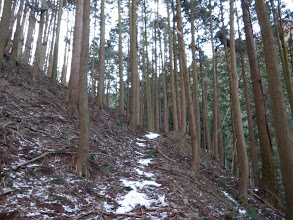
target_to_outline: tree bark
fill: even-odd
[[[251,78],[253,89],[255,107],[255,111],[259,137],[260,143],[261,156],[262,164],[262,170],[261,185],[264,189],[269,190],[275,194],[277,194],[277,184],[276,171],[274,163],[273,155],[273,151],[267,119],[266,111],[265,106],[266,106],[263,92],[262,83],[259,66],[257,53],[255,44],[253,36],[253,30],[251,24],[251,19],[249,10],[249,6],[245,0],[242,0],[243,19],[245,28],[247,50],[248,54],[250,68]]]
[[[71,71],[66,101],[68,102],[69,108],[70,113],[76,117],[78,117],[78,104],[79,84],[79,79],[80,61],[79,54],[81,54],[81,49],[80,45],[82,44],[82,40],[83,22],[82,17],[83,19],[83,6],[82,1],[77,1],[76,14],[76,16],[74,30],[73,49],[72,54]]]
[[[83,22],[82,39],[80,59],[79,82],[79,143],[77,151],[77,156],[75,166],[77,171],[80,176],[85,176],[87,179],[90,175],[89,170],[89,127],[90,129],[89,120],[88,102],[87,81],[88,66],[89,46],[89,34],[90,12],[90,0],[84,0],[83,5],[83,18],[82,16]],[[82,2],[83,0],[78,0]]]
[[[137,79],[138,69],[136,60],[137,58],[137,53],[136,46],[137,42],[136,33],[137,28],[136,19],[136,0],[132,0],[131,13],[132,20],[131,25],[130,46],[130,60],[131,80],[131,97],[130,116],[130,120],[129,125],[130,129],[134,132],[136,132],[137,120],[137,104],[138,100],[137,93]]]
[[[0,75],[2,75],[1,69],[4,55],[6,43],[8,39],[9,35],[8,34],[9,26],[11,15],[11,11],[12,1],[5,1],[4,4],[3,11],[0,24],[0,62]]]
[[[33,80],[36,81],[40,80],[39,79],[39,72],[42,71],[42,67],[40,65],[41,54],[42,48],[42,38],[44,25],[45,11],[41,11],[40,17],[39,30],[37,42],[35,54],[33,62],[33,67],[31,71],[31,75],[33,76]],[[41,8],[42,6],[42,9],[45,5],[45,0],[42,0]]]
[[[200,166],[199,151],[199,147],[197,137],[197,131],[196,131],[194,106],[192,102],[192,97],[191,93],[189,77],[186,58],[185,47],[185,46],[182,33],[181,8],[180,4],[180,0],[177,0],[177,8],[176,6],[177,12],[177,23],[178,27],[177,32],[178,38],[179,52],[181,59],[181,64],[182,66],[181,71],[183,71],[183,79],[185,88],[185,92],[187,103],[188,108],[189,122],[192,150],[192,160],[191,164],[192,170],[196,171],[194,172],[199,172]]]
[[[287,219],[293,219],[293,189],[292,185],[293,179],[293,148],[292,135],[290,132],[290,128],[288,118],[286,112],[284,97],[282,90],[277,54],[272,29],[269,18],[267,12],[264,0],[256,0],[255,5],[256,10],[258,19],[261,29],[261,33],[263,42],[266,67],[269,88],[269,92],[271,104],[273,119],[273,124],[275,131],[279,153],[282,176],[282,181],[284,186],[287,206]]]
[[[199,100],[198,83],[198,79],[196,67],[195,45],[195,39],[194,34],[195,36],[194,18],[194,14],[193,10],[194,6],[194,2],[192,1],[190,2],[191,8],[191,38],[192,58],[192,66],[193,86],[193,99],[195,115],[196,130],[198,143],[198,145],[199,147],[201,143],[200,122],[200,115]]]
[[[59,40],[60,32],[61,20],[62,12],[63,0],[59,0],[58,18],[57,19],[56,35],[54,49],[53,64],[52,69],[52,73],[51,78],[54,85],[57,85],[57,69],[58,63],[59,45]]]
[[[34,34],[36,21],[35,16],[35,11],[32,7],[30,13],[29,18],[29,22],[27,34],[26,39],[25,48],[24,57],[24,61],[25,63],[29,63],[31,56],[32,44],[34,37],[33,38]]]
[[[118,19],[119,37],[119,74],[120,80],[119,97],[119,109],[121,114],[125,114],[124,105],[124,89],[123,72],[123,61],[122,44],[122,32],[121,15],[121,0],[118,0]]]
[[[97,106],[99,109],[103,109],[104,100],[105,92],[105,81],[104,77],[105,73],[105,25],[104,6],[104,0],[101,0],[101,9],[100,32],[100,46],[99,53],[98,72],[99,79],[98,84],[98,92],[96,100]]]
[[[12,44],[12,49],[9,58],[9,63],[12,63],[10,64],[15,65],[17,59],[17,55],[18,47],[22,32],[21,23],[22,12],[24,15],[24,19],[25,17],[25,11],[23,11],[24,4],[24,0],[22,0],[20,3],[20,4],[17,16],[17,24],[16,29],[14,34],[14,38]],[[27,10],[27,6],[25,9]]]
[[[169,118],[168,105],[167,88],[166,75],[165,70],[165,66],[163,60],[162,46],[161,39],[161,32],[159,32],[159,38],[160,50],[162,65],[162,76],[163,94],[163,116],[164,132],[168,132],[169,130]]]
[[[211,4],[211,0],[209,0],[209,4],[210,28],[211,39],[212,51],[212,66],[213,86],[213,98],[214,96],[213,105],[213,141],[212,154],[215,159],[218,160],[218,139],[217,116],[218,116],[217,109],[218,109],[217,104],[217,97],[218,97],[217,93],[217,89],[216,70],[216,58],[214,42],[213,29],[212,8]]]
[[[248,187],[248,161],[247,157],[246,146],[244,136],[241,115],[240,104],[238,94],[238,79],[236,65],[236,53],[235,49],[234,28],[234,1],[230,0],[230,43],[231,65],[231,95],[232,101],[233,117],[235,128],[235,132],[237,140],[237,145],[236,143],[237,149],[238,158],[240,169],[240,179],[239,194],[243,196],[245,203],[247,203]]]

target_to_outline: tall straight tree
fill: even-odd
[[[40,66],[42,47],[42,43],[44,24],[45,15],[46,11],[45,10],[41,10],[40,16],[39,29],[38,37],[37,42],[36,48],[34,61],[33,63],[33,67],[31,72],[34,81],[38,81],[39,79],[39,73],[42,69],[42,67]],[[44,0],[42,0],[41,8],[45,8],[45,5],[46,1]]]
[[[98,71],[98,75],[99,79],[98,84],[98,92],[96,100],[98,108],[103,109],[105,88],[104,89],[104,85],[105,63],[105,25],[104,6],[104,0],[101,0],[101,4],[100,29],[100,45],[99,54]]]
[[[79,80],[80,60],[79,56],[81,52],[82,37],[83,25],[83,19],[82,21],[83,13],[83,1],[77,1],[76,10],[76,16],[74,30],[73,46],[72,53],[71,72],[69,82],[68,90],[66,100],[69,106],[69,110],[71,114],[77,117],[78,117],[78,108]]]
[[[59,44],[60,28],[61,24],[61,18],[62,14],[63,0],[59,0],[59,4],[58,15],[57,22],[56,35],[54,49],[53,65],[52,68],[52,74],[51,76],[53,84],[56,85],[57,83],[57,68],[58,64]]]
[[[88,178],[89,176],[89,118],[88,103],[87,80],[88,67],[89,47],[89,35],[90,13],[90,0],[83,0],[83,16],[81,17],[83,24],[82,37],[81,52],[80,56],[79,85],[79,145],[77,151],[77,155],[75,165],[77,171],[80,176],[84,176]],[[75,17],[79,20],[80,18]],[[75,15],[78,16],[78,14]]]
[[[169,0],[166,1],[167,6],[168,24],[168,35],[169,53],[169,63],[170,79],[171,95],[172,111],[173,129],[174,131],[178,131],[178,124],[177,109],[176,96],[175,79],[173,65],[172,45],[171,23],[170,22],[170,7]]]
[[[240,169],[240,179],[239,194],[244,196],[245,203],[247,202],[248,188],[248,161],[244,136],[241,115],[240,105],[238,93],[238,79],[236,65],[236,52],[235,48],[234,29],[234,0],[230,0],[230,45],[231,67],[231,89],[232,107],[233,117],[235,129],[235,133],[237,140],[236,147],[237,145],[237,152]]]
[[[293,91],[292,78],[289,66],[288,57],[287,47],[285,41],[281,12],[280,1],[278,1],[278,8],[277,10],[274,4],[274,1],[270,0],[273,14],[276,32],[278,45],[279,47],[279,53],[281,60],[284,75],[284,79],[288,98],[290,107],[291,109],[291,115],[293,118]]]
[[[136,33],[137,29],[136,18],[136,0],[132,0],[131,11],[131,19],[130,46],[130,61],[131,81],[131,90],[130,117],[130,121],[129,125],[131,130],[135,132],[136,131],[137,121],[137,104],[138,100],[137,87],[138,68],[136,58],[137,60],[137,51],[136,46],[137,42]]]
[[[243,18],[245,30],[247,50],[249,61],[250,71],[254,97],[256,120],[257,122],[261,153],[262,167],[262,181],[261,186],[270,191],[276,194],[277,186],[276,171],[274,166],[273,151],[269,129],[267,119],[266,111],[265,106],[266,106],[263,92],[262,83],[259,66],[257,53],[255,44],[253,36],[253,30],[252,28],[249,7],[248,3],[244,0],[241,1],[243,14]]]
[[[119,109],[121,114],[123,114],[125,113],[124,106],[124,89],[123,72],[123,60],[122,43],[122,31],[121,14],[121,0],[118,0],[118,19],[119,37],[119,74],[120,80],[119,97]]]
[[[2,75],[1,70],[2,62],[4,54],[5,47],[9,36],[8,34],[9,26],[11,15],[11,11],[12,1],[8,1],[6,0],[4,3],[3,11],[1,19],[0,28],[1,32],[0,30],[0,75]]]
[[[24,55],[24,61],[25,63],[29,63],[31,56],[32,46],[33,48],[32,44],[34,40],[34,32],[36,21],[36,16],[35,8],[33,7],[30,8],[29,21],[28,28],[26,38],[25,48]]]
[[[190,1],[191,17],[190,16],[191,24],[191,38],[192,58],[192,66],[193,86],[193,97],[195,116],[196,129],[198,144],[199,147],[201,142],[200,129],[200,117],[199,100],[198,83],[196,65],[195,45],[195,38],[194,15],[194,10],[193,12],[194,6],[194,1],[192,0]]]
[[[24,1],[25,0],[21,0],[17,16],[17,23],[12,44],[12,49],[9,57],[9,61],[13,66],[15,63],[17,58],[17,54],[19,42],[22,34],[22,29],[21,22],[22,12],[25,19],[26,9],[27,11],[27,7],[26,5],[25,10],[23,13]]]
[[[151,92],[151,88],[150,71],[150,65],[148,51],[147,29],[147,15],[146,10],[147,10],[146,6],[146,2],[145,0],[143,1],[144,27],[144,59],[143,59],[145,70],[145,85],[147,112],[147,127],[149,131],[154,131],[154,113],[152,103]]]
[[[273,151],[266,114],[264,97],[263,93],[262,84],[258,63],[258,59],[254,43],[250,16],[248,7],[242,2],[242,9],[244,6],[244,12],[243,10],[245,27],[247,42],[248,53],[251,71],[251,76],[253,85],[256,113],[260,143],[262,163],[262,186],[263,188],[272,192],[277,196],[277,182],[276,171],[274,163],[273,155]]]
[[[211,13],[213,13],[212,9],[211,0],[209,0],[209,4],[210,28],[211,39],[212,53],[212,65],[213,85],[213,94],[214,98],[213,107],[213,141],[212,154],[217,161],[218,159],[218,130],[217,126],[218,122],[217,118],[218,114],[217,112],[218,108],[217,103],[217,96],[218,98],[217,92],[218,88],[217,87],[216,66],[216,56],[214,43],[213,28],[213,18],[212,20],[213,14]]]
[[[179,68],[183,71],[183,78],[180,80],[184,81],[185,91],[186,98],[187,102],[189,121],[190,132],[192,149],[192,160],[191,165],[192,169],[196,172],[199,172],[200,166],[199,151],[199,147],[197,139],[197,134],[195,122],[195,116],[194,107],[192,103],[192,98],[190,85],[189,76],[187,65],[185,49],[185,46],[182,33],[183,27],[182,29],[181,10],[180,0],[177,0],[177,5],[176,9],[177,13],[177,21],[178,29],[175,30],[177,30],[178,40],[179,54],[181,58],[181,63],[179,64],[183,66]]]
[[[278,60],[274,38],[269,18],[265,4],[264,0],[255,0],[255,6],[260,27],[261,27],[261,32],[264,49],[264,53],[265,59],[269,90],[270,99],[273,118],[273,124],[276,136],[280,161],[282,176],[282,181],[284,186],[287,206],[287,219],[293,219],[293,189],[292,185],[293,179],[293,142],[288,119],[286,112],[286,108],[285,103],[282,87],[280,75],[280,70],[278,64]]]

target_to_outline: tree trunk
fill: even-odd
[[[242,76],[243,80],[243,84],[245,97],[245,101],[247,113],[250,143],[251,147],[250,146],[251,151],[252,167],[252,173],[254,181],[254,185],[259,188],[260,178],[258,171],[259,169],[258,163],[257,152],[254,134],[253,129],[253,123],[251,110],[250,106],[249,91],[248,93],[247,81],[245,71],[245,67],[243,51],[241,44],[239,43],[238,48],[240,49],[241,69]],[[242,42],[240,28],[238,14],[236,10],[236,12],[238,29],[239,42],[241,42]]]
[[[196,129],[198,144],[199,147],[201,143],[200,124],[200,115],[199,100],[198,83],[198,79],[196,67],[195,45],[195,39],[194,34],[195,36],[194,19],[194,14],[193,10],[194,6],[194,2],[192,0],[190,4],[191,6],[191,36],[192,60],[192,66],[193,86],[193,97],[195,116]]]
[[[29,8],[27,4],[26,4],[25,7],[23,15],[23,17],[22,21],[20,25],[21,25],[20,30],[20,35],[17,47],[17,56],[16,54],[17,60],[19,60],[23,59],[23,51],[22,51],[24,43],[24,27],[25,21],[26,21],[29,14],[28,12],[28,8]],[[27,0],[26,0],[26,3],[29,1]]]
[[[50,22],[49,19],[49,13],[47,13],[47,15],[45,27],[46,28],[45,31],[42,46],[42,52],[41,56],[40,65],[43,69],[45,69],[44,64],[45,66],[45,61],[47,53],[47,49],[49,44],[48,41],[49,36],[52,31],[52,30],[54,27],[54,24],[56,13],[52,12],[50,18]],[[51,28],[52,24],[53,26],[53,28],[52,28]]]
[[[136,19],[136,0],[132,0],[131,13],[131,17],[132,17],[131,21],[131,25],[130,46],[130,60],[131,80],[131,97],[130,116],[130,120],[129,125],[130,129],[134,132],[136,132],[137,120],[137,104],[138,100],[137,87],[138,68],[136,60],[137,58],[137,53],[136,46],[137,42],[136,33],[137,28]]]
[[[52,38],[50,42],[50,51],[48,55],[47,54],[46,65],[44,66],[48,66],[47,74],[50,78],[52,74],[53,65],[54,53],[54,44],[56,36],[57,18],[57,14],[55,14],[53,30],[52,31]]]
[[[0,24],[0,62],[0,75],[1,77],[2,73],[1,69],[4,55],[6,43],[8,39],[9,35],[8,34],[9,26],[11,15],[11,11],[12,1],[5,1],[4,4],[3,11]]]
[[[88,64],[89,48],[89,34],[90,12],[90,0],[84,0],[83,13],[83,17],[81,17],[83,20],[82,40],[81,49],[80,59],[79,82],[79,143],[77,151],[77,156],[75,166],[77,171],[80,176],[85,176],[87,179],[90,175],[89,170],[89,127],[90,129],[89,120],[88,102],[87,83]],[[81,2],[83,0],[78,0]]]
[[[214,42],[213,29],[212,8],[211,4],[211,0],[209,0],[209,4],[210,26],[211,42],[212,48],[212,65],[213,85],[213,95],[214,99],[213,104],[213,141],[212,154],[215,159],[218,160],[218,135],[217,121],[218,123],[217,116],[218,116],[217,109],[217,90],[216,71],[216,58]]]
[[[57,85],[57,71],[58,63],[59,45],[60,27],[61,23],[62,9],[63,4],[63,0],[59,0],[58,18],[57,19],[56,35],[54,49],[53,63],[52,68],[52,72],[51,76],[53,84],[56,85]]]
[[[104,80],[105,70],[105,25],[104,6],[104,0],[101,0],[101,5],[100,30],[101,28],[100,35],[100,45],[99,54],[98,73],[99,78],[98,85],[98,92],[96,100],[97,104],[97,106],[99,109],[103,109],[104,100],[105,92],[105,87],[104,83],[105,79]]]
[[[288,118],[286,112],[284,97],[282,90],[277,54],[275,46],[274,38],[269,18],[267,12],[264,0],[256,0],[255,5],[259,23],[261,28],[261,33],[264,47],[264,51],[268,81],[270,98],[273,117],[273,124],[275,131],[279,153],[282,176],[283,185],[284,185],[287,207],[287,219],[293,219],[293,189],[292,185],[293,179],[293,146],[292,135],[290,132],[290,128]]]
[[[238,93],[238,79],[236,67],[236,53],[235,49],[234,28],[234,1],[230,0],[230,43],[231,65],[231,93],[232,103],[233,117],[235,128],[235,132],[237,140],[237,151],[240,169],[240,179],[239,194],[244,196],[245,203],[247,203],[248,183],[248,162],[243,130],[241,115],[240,105]]]
[[[270,135],[267,119],[266,111],[265,106],[266,106],[263,92],[262,83],[259,66],[257,53],[255,44],[253,36],[253,31],[251,23],[251,19],[249,9],[249,7],[246,2],[243,0],[242,1],[243,18],[245,29],[247,50],[248,54],[250,68],[251,78],[253,89],[255,108],[255,112],[258,129],[259,138],[260,142],[261,158],[262,162],[262,172],[261,185],[264,189],[269,190],[275,194],[277,194],[277,184],[276,171],[274,163],[273,154],[273,150]]]
[[[81,54],[81,49],[80,45],[82,44],[83,20],[82,21],[83,14],[83,6],[82,1],[78,1],[77,3],[76,10],[76,16],[74,30],[73,49],[72,54],[71,71],[68,89],[67,96],[67,100],[66,100],[69,106],[69,109],[70,113],[76,117],[78,117],[78,109],[79,79],[80,61],[79,54]]]
[[[187,103],[188,108],[189,122],[192,150],[192,160],[191,165],[192,169],[196,172],[199,172],[200,166],[199,151],[199,147],[197,138],[197,134],[195,122],[195,116],[194,107],[192,103],[192,97],[191,93],[189,77],[186,58],[185,47],[185,46],[182,33],[181,8],[180,4],[180,0],[177,0],[177,21],[178,27],[177,32],[178,38],[179,52],[181,59],[181,64],[182,66],[181,71],[183,71],[183,77],[182,81],[184,81],[185,91]]]
[[[124,89],[123,72],[123,61],[122,44],[122,32],[121,15],[121,0],[118,0],[118,19],[119,37],[119,74],[120,80],[119,97],[119,109],[121,114],[125,114],[124,105]]]
[[[281,11],[280,4],[279,0],[278,10],[278,14],[276,9],[274,3],[274,2],[275,1],[270,0],[272,9],[277,37],[277,39],[279,50],[282,65],[284,76],[286,89],[290,107],[291,111],[291,115],[293,119],[293,93],[292,78],[291,73],[289,68],[288,57],[287,47],[285,43],[283,27],[282,22]]]
[[[24,2],[24,0],[22,0],[20,3],[19,12],[18,10],[17,19],[17,24],[15,32],[14,37],[12,44],[12,49],[9,58],[9,63],[12,63],[10,64],[15,65],[17,58],[18,44],[20,40],[22,32],[21,23],[21,19],[22,13],[24,14],[24,19],[25,17],[25,11],[23,12]],[[26,8],[27,10],[27,7]]]
[[[147,33],[147,21],[146,8],[145,1],[143,1],[144,22],[144,62],[146,62],[146,64],[144,64],[145,68],[145,73],[146,91],[146,95],[147,115],[147,127],[149,131],[154,131],[154,119],[152,102],[151,95],[151,89],[150,76],[149,78],[150,72],[150,66],[148,54],[148,50]]]
[[[204,151],[209,153],[210,155],[211,153],[211,144],[210,133],[208,117],[207,95],[206,93],[207,89],[205,80],[206,76],[203,72],[202,56],[202,52],[200,49],[199,53],[200,69],[201,80],[202,92],[202,98],[203,124],[203,145]]]
[[[176,39],[175,26],[175,22],[173,18],[173,29],[172,33],[173,37],[173,43],[174,65],[174,85],[176,96],[177,113],[178,129],[180,132],[182,127],[181,122],[181,107],[180,98],[179,87],[179,83],[178,79],[179,79],[177,63],[177,48]],[[172,0],[172,7],[173,15],[174,19],[176,17],[175,12],[176,10],[174,4],[174,0]]]
[[[34,37],[33,38],[34,34],[36,21],[35,16],[35,11],[32,7],[30,13],[29,18],[29,22],[27,34],[26,39],[25,47],[24,58],[24,62],[28,64],[30,60],[31,56],[32,44]]]
[[[171,96],[172,110],[173,131],[178,131],[178,126],[177,107],[176,96],[175,79],[173,66],[172,45],[172,37],[170,19],[170,9],[169,0],[167,0],[166,4],[167,4],[168,25],[168,35],[169,53],[169,62],[170,80]]]
[[[42,38],[44,25],[45,11],[41,11],[40,17],[39,30],[37,42],[35,56],[33,63],[33,67],[31,71],[31,75],[33,76],[33,80],[36,81],[40,80],[39,79],[39,72],[42,71],[42,67],[40,65],[41,54],[42,48]],[[45,5],[45,0],[42,0],[42,9]]]
[[[162,65],[162,76],[163,94],[163,116],[164,132],[168,132],[169,130],[169,120],[168,104],[167,91],[167,87],[166,76],[164,64],[163,59],[162,47],[161,38],[161,32],[159,32],[159,38],[160,50]]]

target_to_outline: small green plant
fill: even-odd
[[[22,103],[19,104],[19,105],[22,109],[26,109],[26,104]]]
[[[129,186],[125,187],[126,192],[127,191],[129,191],[133,190],[133,188]]]
[[[109,166],[105,167],[105,168],[108,172],[113,173],[113,168]]]
[[[10,180],[6,183],[6,186],[12,188],[13,186],[13,182],[14,181]]]
[[[54,184],[62,184],[63,183],[63,179],[57,178],[54,179],[50,181]]]
[[[234,216],[239,213],[238,212],[238,211],[236,210],[232,207],[228,207],[229,214],[227,215],[227,219],[230,220],[234,219]]]
[[[156,149],[153,149],[150,153],[144,156],[144,158],[155,158],[157,154],[158,153]]]
[[[37,174],[40,174],[41,171],[40,168],[37,168],[33,171]]]
[[[245,201],[246,200],[245,196],[241,195],[238,194],[237,197],[237,199],[240,205],[242,205]]]
[[[89,157],[90,155],[90,159],[94,160],[95,162],[97,158],[95,154],[90,154]]]
[[[245,218],[251,220],[256,220],[261,219],[261,216],[259,214],[257,209],[255,208],[248,207],[247,209],[246,216]]]
[[[122,127],[124,125],[120,122],[116,122],[116,125]]]

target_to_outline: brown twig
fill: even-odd
[[[46,152],[37,157],[25,162],[15,166],[16,167],[12,167],[13,170],[15,170],[22,166],[29,164],[33,162],[46,156],[51,153],[53,152]]]
[[[170,158],[166,155],[157,147],[156,149],[158,153],[159,153],[166,159],[172,162],[176,163],[176,161],[174,161],[174,160]]]
[[[261,201],[268,205],[269,207],[279,214],[284,217],[286,217],[286,215],[282,212],[279,210],[275,208],[269,203],[263,199],[251,190],[249,188],[248,190],[250,193]]]

